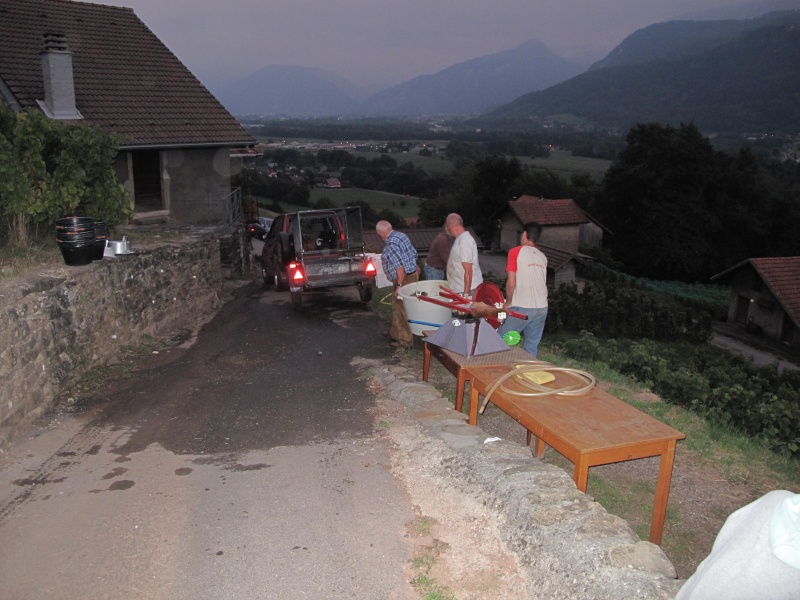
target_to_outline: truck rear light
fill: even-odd
[[[296,262],[290,262],[288,266],[289,279],[291,283],[296,284],[303,284],[305,278],[301,264]]]
[[[368,260],[365,269],[365,273],[370,276],[375,275],[377,274],[377,270],[374,264],[371,260]]]

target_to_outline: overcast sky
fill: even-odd
[[[462,61],[513,48],[533,38],[541,41],[560,56],[601,58],[631,33],[647,25],[722,6],[741,6],[744,0],[92,0],[99,3],[131,7],[139,17],[199,79],[211,88],[241,78],[268,64],[294,65],[323,68],[360,86],[375,88],[401,83],[417,75],[434,73]]]

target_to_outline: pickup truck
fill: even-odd
[[[278,290],[286,289],[290,291],[292,304],[295,309],[302,308],[302,291],[338,286],[357,286],[361,301],[366,303],[371,300],[377,271],[373,262],[365,255],[360,207],[349,207],[301,211],[282,214],[276,217],[267,235],[261,256],[262,276],[266,285],[275,285]]]

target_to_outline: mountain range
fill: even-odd
[[[231,113],[239,115],[334,116],[368,115],[373,116],[462,115],[475,114],[506,103],[525,93],[546,88],[583,72],[588,65],[565,59],[555,54],[539,41],[530,41],[514,49],[480,57],[454,65],[434,74],[419,76],[366,98],[351,84],[344,79],[322,69],[313,69],[295,66],[269,65],[221,90],[216,96]]]
[[[752,19],[705,21],[684,20],[658,23],[634,32],[604,58],[589,66],[560,58],[539,41],[531,41],[513,49],[459,63],[431,75],[420,76],[368,97],[342,78],[321,69],[271,65],[223,89],[217,96],[233,114],[275,116],[448,116],[471,117],[476,126],[515,128],[537,123],[557,121],[624,130],[638,122],[693,123],[705,131],[798,131],[800,127],[800,10],[772,12]]]
[[[468,115],[506,104],[522,94],[547,88],[584,71],[587,66],[563,58],[555,54],[540,41],[530,41],[514,49],[465,61],[431,75],[423,75],[375,94],[361,103],[361,113],[371,116],[449,115]]]
[[[704,131],[779,131],[795,133],[800,129],[800,11],[787,11],[745,21],[722,21],[707,23],[676,21],[653,25],[629,36],[603,60],[596,63],[585,73],[544,90],[525,95],[504,106],[482,115],[478,121],[508,127],[515,124],[556,120],[578,122],[600,127],[626,129],[637,123],[655,121],[668,124],[692,123]]]

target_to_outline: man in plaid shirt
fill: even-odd
[[[392,339],[392,346],[397,347],[410,348],[413,344],[413,336],[410,329],[404,304],[399,295],[401,286],[417,282],[419,278],[419,272],[417,266],[417,252],[406,235],[398,231],[393,231],[392,226],[388,221],[382,220],[377,223],[376,231],[384,242],[382,257],[382,265],[385,277],[393,283],[392,314],[392,322],[389,331],[384,334]]]

